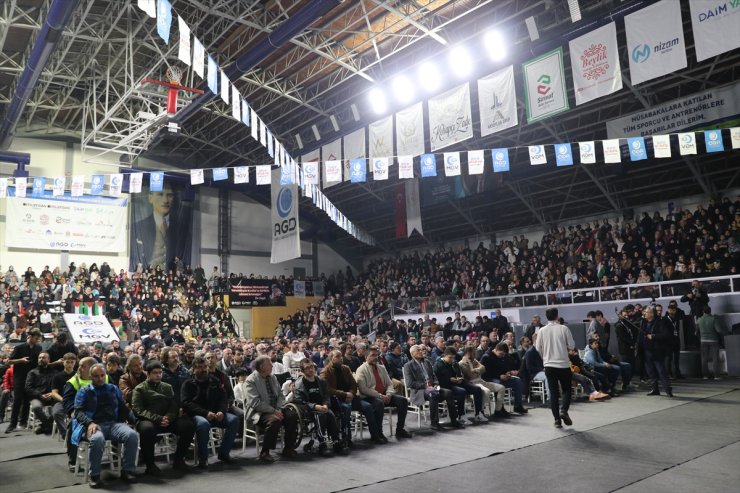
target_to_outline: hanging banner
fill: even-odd
[[[26,197],[27,183],[27,177],[16,177],[14,182],[14,186],[15,196],[21,198]]]
[[[319,185],[319,181],[318,162],[314,161],[312,162],[304,162],[303,166],[304,178],[306,184],[311,185]]]
[[[477,150],[473,151],[468,151],[468,169],[469,175],[478,175],[483,174],[484,168],[484,150]]]
[[[186,23],[183,18],[178,16],[178,29],[179,33],[178,54],[178,59],[184,62],[187,66],[191,66],[191,32],[189,27]]]
[[[66,177],[56,177],[53,182],[52,193],[53,196],[63,196],[66,184]]]
[[[324,162],[323,185],[324,189],[342,182],[342,138],[333,141],[321,147],[322,158],[320,159]],[[327,161],[339,161],[339,173],[338,178],[334,174],[331,180],[328,179],[326,174],[327,168]]]
[[[64,321],[73,342],[79,344],[79,343],[88,344],[101,343],[110,344],[111,342],[120,340],[118,333],[110,323],[105,315],[90,315],[83,313],[65,313],[63,316]]]
[[[424,119],[422,101],[410,107],[402,110],[396,113],[395,117],[396,121],[395,133],[396,137],[396,153],[399,155],[410,155],[414,156],[419,155],[425,152],[424,139]],[[393,155],[390,152],[388,156]]]
[[[256,185],[270,185],[272,181],[272,173],[270,165],[259,165],[255,167],[256,171]],[[277,184],[279,185],[279,180]]]
[[[44,195],[46,184],[46,177],[36,177],[33,179],[32,192],[32,196],[36,197],[40,197]]]
[[[463,141],[473,137],[469,84],[465,83],[436,97],[429,99],[427,103],[429,112],[429,128],[431,152]]]
[[[230,98],[230,88],[231,86],[230,81],[227,77],[223,69],[220,69],[220,96],[222,100],[225,104],[229,104]]]
[[[250,108],[251,114],[251,123],[250,127],[251,131],[251,136],[255,141],[259,141],[259,128],[258,117],[256,113],[253,108]]]
[[[91,195],[99,195],[103,193],[104,189],[104,175],[92,175],[91,180]]]
[[[130,173],[129,176],[129,193],[141,193],[143,180],[143,173]]]
[[[42,196],[30,198],[21,197],[9,198],[6,203],[5,243],[7,247],[28,248],[31,244],[34,248],[60,251],[65,250],[96,252],[120,252],[126,250],[128,198],[89,197],[73,197],[69,194],[54,197],[51,192],[45,192]]]
[[[342,178],[342,162],[338,160],[332,160],[328,161],[325,161],[324,165],[325,175],[325,182],[326,184],[324,188],[327,188],[329,185],[334,184],[341,182]]]
[[[156,18],[157,14],[156,0],[137,0],[137,4],[139,8],[145,12],[150,18]]]
[[[374,180],[379,181],[388,179],[389,162],[388,158],[380,157],[372,160],[373,162],[372,173],[373,171]]]
[[[606,122],[607,136],[610,138],[625,137],[638,135],[647,136],[697,128],[716,127],[719,123],[740,118],[740,81],[729,85],[712,89],[670,101],[652,108]]]
[[[673,72],[687,67],[687,61],[684,40],[680,2],[673,0],[663,0],[624,17],[631,83],[635,85]]]
[[[7,197],[8,189],[8,178],[0,178],[0,198],[4,198]]]
[[[522,65],[525,87],[525,100],[528,123],[545,119],[569,109],[563,65],[563,52],[561,47],[526,62]]]
[[[409,180],[404,183],[405,188],[406,212],[406,223],[407,237],[409,237],[416,231],[423,236],[423,229],[420,208],[419,179],[412,179],[414,180]]]
[[[655,135],[652,137],[653,149],[655,158],[671,158],[670,135]]]
[[[149,180],[150,186],[150,192],[160,192],[163,190],[164,176],[164,172],[160,171],[150,172]]]
[[[494,173],[499,172],[506,172],[510,170],[509,156],[508,152],[508,148],[501,148],[497,149],[492,149],[491,152],[493,165],[493,169]]]
[[[228,178],[228,169],[224,167],[220,168],[214,168],[212,171],[213,182],[218,181],[227,180]]]
[[[191,169],[190,172],[190,181],[191,185],[199,185],[204,183],[204,170],[202,169]]]
[[[579,142],[580,162],[583,164],[595,164],[596,160],[595,149],[594,141],[587,141],[583,142]]]
[[[740,127],[734,127],[730,129],[731,137],[732,148],[735,149],[740,149]]]
[[[612,139],[610,140],[603,140],[602,144],[604,156],[604,163],[621,163],[621,155],[619,139]]]
[[[218,68],[215,60],[208,54],[208,77],[207,84],[210,90],[214,95],[218,94]]]
[[[350,180],[350,161],[353,159],[366,158],[365,147],[365,128],[363,127],[347,135],[343,138],[344,164],[344,181]]]
[[[280,166],[280,184],[285,185],[294,184],[295,182],[294,178],[294,174],[290,163],[286,164],[287,165]]]
[[[398,156],[399,170],[399,179],[410,179],[414,177],[413,170],[413,156],[409,155],[405,156]]]
[[[242,123],[248,127],[250,127],[250,109],[248,103],[242,97],[241,99],[241,115]]]
[[[478,80],[478,94],[481,129],[481,136],[486,136],[517,125],[518,121],[514,73],[513,65]]]
[[[546,164],[547,160],[545,148],[543,145],[536,145],[534,146],[528,146],[530,161],[531,165],[537,165]]]
[[[556,164],[558,167],[565,166],[569,166],[573,165],[573,160],[571,144],[569,143],[562,143],[555,145]]]
[[[169,44],[169,38],[172,19],[172,13],[171,6],[168,0],[158,0],[157,9],[157,31],[160,37],[164,40],[165,44]]]
[[[630,153],[630,160],[634,161],[647,160],[647,153],[643,137],[634,137],[627,139],[628,148]]]
[[[279,281],[266,279],[255,279],[239,276],[229,276],[229,304],[234,307],[253,306],[286,306],[286,301],[283,286]]]
[[[713,0],[689,0],[694,42],[698,62],[740,47],[740,3],[736,0],[723,1]]]
[[[689,133],[679,133],[678,136],[680,155],[693,155],[697,154],[697,149],[695,135],[692,131]]]
[[[622,89],[622,80],[617,41],[616,24],[613,22],[570,41],[569,47],[576,105],[580,105],[587,102],[613,93]]]
[[[241,104],[242,102],[240,94],[237,88],[232,83],[232,117],[238,121],[242,121],[241,108]]]
[[[445,176],[459,176],[461,173],[461,166],[460,161],[459,152],[451,152],[449,153],[444,153],[444,160]]]
[[[109,181],[109,191],[111,195],[116,196],[121,195],[124,178],[122,172],[117,174],[111,174]]]
[[[266,126],[262,120],[258,119],[259,123],[259,133],[260,137],[259,141],[263,147],[267,148],[267,128]]]
[[[293,285],[293,297],[306,298],[306,281],[294,280]]]
[[[202,78],[204,78],[205,70],[205,52],[204,47],[198,39],[194,37],[193,40],[193,68],[194,72]]]
[[[249,182],[249,170],[248,166],[238,166],[234,168],[234,184],[243,184]]]
[[[298,185],[280,185],[278,174],[280,170],[274,170],[272,180],[271,199],[272,245],[270,262],[274,264],[301,257],[300,239],[299,235],[300,231],[298,209]]]
[[[433,154],[425,154],[421,156],[421,178],[429,177],[433,177],[437,175],[436,170],[436,156]]]
[[[724,151],[723,139],[721,130],[704,131],[706,150],[707,153],[720,152]]]
[[[368,133],[369,155],[371,158],[380,157],[386,157],[393,156],[393,117],[390,115],[387,117],[372,123],[368,127]]]
[[[351,183],[361,183],[366,181],[366,161],[363,157],[362,159],[354,159],[350,161],[350,167]]]

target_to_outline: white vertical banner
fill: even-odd
[[[730,129],[732,148],[735,149],[740,149],[740,127],[734,127]]]
[[[484,168],[484,152],[485,151],[481,150],[468,151],[468,169],[469,175],[476,175],[483,174]]]
[[[407,237],[411,236],[415,229],[423,237],[423,231],[420,207],[419,180],[418,178],[405,181],[406,218],[407,224]]]
[[[234,184],[240,184],[249,183],[249,166],[238,166],[234,168]]]
[[[431,152],[463,141],[473,137],[473,130],[471,112],[469,84],[467,82],[459,86],[428,100]]]
[[[221,83],[220,88],[220,96],[224,103],[229,104],[230,98],[230,88],[231,86],[230,81],[223,70],[220,70],[220,79]]]
[[[28,177],[16,177],[14,182],[15,188],[15,196],[21,198],[27,197],[26,196]]]
[[[535,145],[533,146],[528,146],[530,161],[531,165],[537,165],[546,164],[547,162],[545,147],[544,145]]]
[[[583,164],[595,164],[596,162],[595,145],[594,141],[586,141],[578,143],[580,156],[580,162]]]
[[[84,191],[85,175],[76,175],[72,177],[71,186],[71,196],[75,197],[79,197],[83,195]]]
[[[447,153],[444,153],[444,164],[445,176],[458,176],[461,174],[460,153],[458,152],[451,152]]]
[[[513,64],[478,80],[478,94],[481,129],[481,136],[486,136],[517,125],[518,121]]]
[[[202,78],[204,78],[205,70],[205,53],[204,48],[201,42],[195,37],[193,37],[193,68],[194,72]]]
[[[398,156],[399,170],[399,179],[410,179],[414,177],[413,170],[413,156],[409,155],[404,156]]]
[[[190,181],[191,185],[199,185],[204,183],[204,170],[202,169],[191,169],[190,172]]]
[[[139,172],[140,173],[133,173],[129,174],[129,193],[140,193],[142,189],[143,177],[143,173]]]
[[[623,89],[617,41],[616,23],[612,22],[571,41],[569,47],[576,104],[576,106]]]
[[[338,183],[342,180],[341,172],[342,168],[342,138],[333,141],[321,147],[322,158],[321,159],[324,163],[323,184],[323,188],[327,188]],[[326,163],[329,161],[340,161],[340,172],[338,180],[328,180],[326,172],[327,167]]]
[[[241,121],[241,97],[239,92],[236,86],[232,84],[232,117],[236,119],[237,121]]]
[[[687,67],[687,61],[682,22],[680,1],[676,0],[663,0],[624,17],[631,82],[635,85],[673,72]]]
[[[109,193],[114,196],[121,195],[122,191],[122,186],[124,178],[122,172],[117,174],[111,174],[109,177]]]
[[[320,184],[319,175],[319,162],[315,161],[303,163],[303,167],[305,183],[309,185],[316,185],[316,186]]]
[[[655,158],[671,158],[670,135],[654,135],[652,138],[654,153]]]
[[[267,148],[267,128],[263,121],[258,118],[259,124],[259,134],[260,138],[259,141],[263,147]]]
[[[363,127],[347,135],[343,139],[343,146],[344,168],[343,173],[345,182],[350,180],[350,161],[353,159],[364,158],[366,157],[365,146],[365,128]]]
[[[178,59],[184,62],[186,65],[191,66],[191,30],[182,17],[178,16],[178,30],[179,34],[178,55]]]
[[[271,229],[272,245],[270,262],[274,264],[301,257],[299,217],[298,210],[298,186],[294,184],[280,185],[280,169],[272,170],[271,205]]]
[[[325,178],[325,189],[332,184],[336,184],[342,181],[342,170],[343,168],[342,161],[338,160],[330,160],[324,162]]]
[[[156,18],[156,11],[157,13],[156,4],[156,0],[137,0],[137,4],[139,8],[143,11],[151,18]]]
[[[378,157],[371,160],[373,164],[372,169],[374,180],[379,181],[388,179],[389,161],[388,157]]]
[[[561,47],[530,60],[521,65],[524,78],[525,86],[524,90],[527,118],[528,123],[545,119],[569,109],[569,103],[567,95],[563,65],[563,52]]]
[[[420,155],[425,152],[424,137],[424,122],[422,101],[396,113],[395,120],[396,153],[399,155]]]
[[[256,185],[270,185],[272,181],[272,165],[259,165],[255,166],[256,178]],[[279,185],[279,175],[277,181]]]
[[[687,133],[679,133],[678,136],[680,155],[693,155],[697,154],[697,150],[695,134],[692,132]]]
[[[697,61],[701,61],[740,47],[740,3],[736,0],[731,0],[724,2],[716,0],[689,0],[692,26]]]
[[[55,177],[53,181],[52,194],[54,196],[63,196],[66,183],[66,178],[62,176],[58,177]]]
[[[251,123],[250,128],[251,132],[251,136],[254,140],[259,141],[259,122],[258,117],[254,109],[251,109]]]
[[[608,140],[603,140],[602,143],[604,158],[604,163],[621,163],[620,139],[610,139]]]
[[[391,115],[372,123],[368,127],[368,139],[369,157],[373,158],[378,157],[390,157],[394,155],[393,150],[393,117]]]
[[[0,198],[4,198],[7,197],[8,182],[8,178],[0,178]]]

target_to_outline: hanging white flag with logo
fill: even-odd
[[[27,177],[16,177],[14,181],[15,191],[15,196],[21,198],[26,197],[27,181]]]
[[[195,73],[199,75],[201,79],[204,78],[205,70],[205,53],[204,48],[201,42],[195,37],[193,37],[193,69]]]
[[[393,119],[391,114],[387,117],[372,123],[368,127],[368,140],[369,154],[370,158],[381,157],[393,156]]]
[[[314,161],[312,162],[307,162],[303,164],[303,167],[305,183],[311,185],[319,186],[319,181],[318,162]]]
[[[385,157],[380,157],[372,159],[373,165],[372,169],[374,177],[374,180],[378,181],[383,180],[388,180],[389,159]]]
[[[322,158],[320,159],[324,162],[323,181],[322,179],[324,189],[342,182],[342,138],[333,141],[321,147]],[[339,179],[335,179],[329,180],[327,176],[327,167],[325,163],[329,161],[340,161]]]
[[[179,45],[178,46],[178,59],[184,62],[187,66],[191,66],[191,30],[182,17],[178,16]]]
[[[406,225],[407,237],[412,236],[414,229],[421,235],[423,236],[423,231],[420,207],[419,180],[418,178],[416,179],[405,181],[406,220]]]
[[[740,149],[740,127],[734,127],[730,129],[732,148],[735,149]]]
[[[156,0],[137,0],[137,4],[139,8],[143,11],[151,18],[156,18]]]
[[[521,64],[525,83],[525,99],[528,124],[529,123],[545,119],[569,109],[569,103],[567,95],[563,65],[563,52],[561,47]]]
[[[676,71],[687,67],[687,62],[682,23],[680,2],[675,0],[663,0],[624,17],[631,82],[635,85]]]
[[[469,175],[476,175],[483,174],[484,168],[484,150],[477,150],[473,151],[468,151],[468,165]]]
[[[398,156],[399,170],[399,179],[409,179],[414,177],[413,170],[413,156],[409,155],[404,156]]]
[[[325,188],[326,184],[337,183],[342,181],[342,162],[338,160],[332,160],[328,161],[325,161]]]
[[[345,182],[350,180],[350,161],[353,159],[363,159],[366,157],[365,148],[365,129],[364,127],[343,137],[344,165],[343,173]]]
[[[431,152],[463,141],[473,137],[473,130],[471,112],[469,84],[465,83],[438,96],[428,100]]]
[[[461,169],[459,152],[451,152],[447,153],[444,153],[444,162],[445,176],[459,176],[461,173]]]
[[[260,142],[263,147],[267,147],[267,130],[266,126],[262,120],[258,119],[259,123],[260,133]]]
[[[76,175],[72,177],[71,186],[71,196],[76,197],[82,196],[84,192],[84,182],[85,178],[84,175]]]
[[[689,0],[694,41],[697,61],[701,61],[740,47],[740,5],[740,0],[730,0],[725,2],[714,0]]]
[[[66,177],[56,177],[53,181],[52,196],[63,196],[66,183]]]
[[[271,165],[257,165],[256,168],[256,185],[270,185],[272,176]],[[277,180],[279,185],[279,178],[278,180]],[[276,171],[279,172],[279,170]]]
[[[517,125],[518,121],[514,73],[514,66],[509,66],[478,80],[478,93],[481,129],[481,135],[486,136]]]
[[[8,178],[0,178],[0,198],[4,198],[7,197],[8,182]]]
[[[190,181],[191,185],[199,185],[204,183],[204,173],[203,169],[191,169],[190,172]]]
[[[235,85],[232,85],[232,117],[239,121],[242,119],[241,114],[241,99],[240,94],[238,90]]]
[[[251,136],[254,140],[259,141],[259,128],[258,117],[254,109],[250,109],[251,113],[251,123],[250,127],[251,131]]]
[[[622,89],[622,80],[617,41],[616,24],[613,22],[569,42],[576,106],[606,95],[611,94]]]
[[[130,173],[129,176],[129,193],[141,193],[143,180],[143,173]]]
[[[109,193],[114,196],[121,195],[124,178],[123,173],[117,174],[111,174],[109,180]]]
[[[654,153],[655,158],[671,158],[670,135],[654,135],[652,138]]]
[[[234,168],[234,184],[240,184],[249,183],[249,166],[238,166]]]
[[[224,103],[228,104],[230,99],[230,85],[231,87],[230,81],[225,74],[224,70],[220,70],[220,79],[221,83],[220,90],[220,96]]]
[[[603,140],[602,144],[604,156],[604,163],[621,163],[620,139],[611,139],[609,140]]]
[[[531,165],[539,165],[547,163],[545,148],[543,145],[528,146],[529,151],[530,161]]]
[[[697,150],[695,134],[692,132],[687,133],[679,133],[678,136],[680,155],[693,155],[697,154]]]
[[[270,233],[272,237],[272,245],[270,262],[274,264],[301,257],[299,216],[298,211],[298,188],[296,184],[280,185],[279,169],[270,172],[276,175],[272,177],[271,198],[271,218]]]
[[[396,143],[396,153],[399,155],[420,155],[425,152],[424,137],[424,119],[422,101],[412,106],[396,113],[395,117],[396,121],[395,131]]]
[[[594,141],[585,141],[583,142],[579,142],[580,162],[583,164],[595,164],[596,160],[595,150],[595,146]]]

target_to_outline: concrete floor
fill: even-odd
[[[171,473],[164,464],[165,476],[159,479],[141,478],[138,485],[129,486],[111,477],[105,488],[120,491],[154,492],[164,487],[181,492],[232,491],[241,486],[251,491],[354,492],[361,493],[406,491],[445,492],[468,490],[479,492],[558,492],[630,492],[735,491],[740,479],[740,380],[730,378],[721,382],[691,380],[678,382],[675,389],[676,398],[648,397],[640,390],[603,403],[576,402],[571,409],[574,427],[555,430],[549,408],[531,409],[528,415],[501,422],[470,426],[465,430],[434,433],[424,427],[416,433],[416,417],[410,415],[406,428],[415,432],[414,439],[377,446],[361,440],[350,456],[327,459],[301,453],[298,459],[265,465],[256,461],[254,446],[234,452],[237,462],[232,467],[214,463],[208,473],[195,473],[182,477]],[[66,459],[61,443],[26,431],[0,437],[0,483],[3,491],[17,493],[49,491],[62,492],[88,491],[86,484],[66,471]]]

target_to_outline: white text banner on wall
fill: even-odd
[[[65,250],[115,253],[125,251],[127,243],[126,238],[126,229],[128,214],[128,198],[88,197],[72,197],[67,193],[62,196],[52,197],[48,190],[43,197],[13,197],[7,199],[6,228],[6,245],[10,247],[54,250],[59,251]]]
[[[274,264],[301,257],[300,238],[300,231],[298,209],[298,186],[294,184],[286,185],[280,185],[280,170],[275,168],[272,172],[271,197],[271,235],[272,239],[271,258],[270,262]]]

